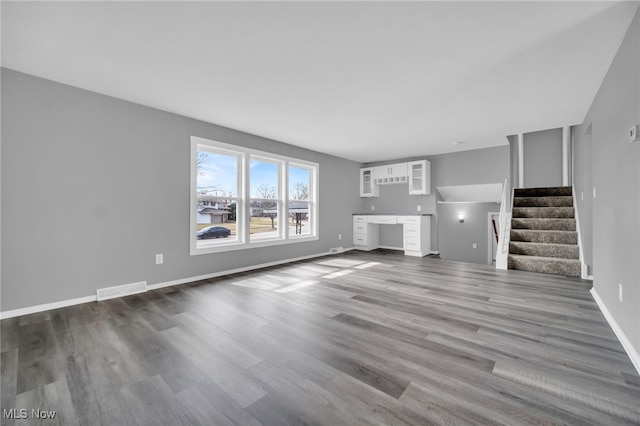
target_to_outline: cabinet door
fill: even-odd
[[[409,194],[414,195],[423,195],[430,194],[430,162],[426,160],[421,160],[408,163],[409,185]]]
[[[373,168],[374,182],[379,185],[379,184],[383,184],[388,183],[389,173],[390,172],[389,167],[385,165],[386,166],[377,166]]]
[[[361,168],[360,171],[360,197],[378,197],[378,190],[377,186],[374,181],[374,177],[373,168]]]
[[[379,166],[374,167],[374,172],[375,180],[376,184],[406,183],[408,174],[407,171],[407,163],[397,163],[399,164],[394,164]]]
[[[407,163],[400,163],[398,164],[393,164],[391,167],[392,177],[394,183],[406,183],[407,181],[408,172]]]

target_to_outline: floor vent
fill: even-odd
[[[142,293],[147,291],[147,285],[146,280],[142,282],[134,283],[111,287],[99,289],[97,291],[97,299],[98,301],[110,299],[124,296],[133,294]]]
[[[344,252],[344,248],[342,247],[337,247],[335,248],[331,248],[329,252],[331,253],[329,254],[336,254]]]

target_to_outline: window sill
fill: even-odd
[[[319,240],[319,236],[291,236],[288,240],[279,239],[267,240],[262,241],[245,243],[239,242],[227,242],[205,247],[193,247],[189,250],[191,256],[217,253],[251,249],[274,246],[294,244]]]

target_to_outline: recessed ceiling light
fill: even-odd
[[[464,144],[464,142],[462,141],[456,141],[452,142],[453,145],[457,145]]]

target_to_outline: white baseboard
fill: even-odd
[[[0,312],[0,320],[14,317],[36,313],[80,304],[94,302],[97,300],[96,294],[91,296],[88,296],[44,304]]]
[[[190,277],[146,286],[147,291],[174,285],[182,284],[210,278],[253,270],[292,262],[325,256],[333,254],[329,252],[321,253],[282,260],[255,265],[203,275]],[[91,302],[97,301],[97,295],[88,296],[32,306],[0,312],[0,320],[25,315],[76,305]],[[354,250],[354,247],[344,248],[344,252]]]
[[[234,269],[196,276],[170,281],[148,285],[146,289],[151,290],[202,280],[232,274],[246,272],[253,270],[274,266],[297,261],[306,260],[333,254],[329,252],[325,253],[322,253],[281,260],[243,267]],[[345,248],[344,251],[354,250],[354,246],[349,248]]]
[[[628,338],[619,326],[606,306],[594,288],[592,288],[591,293],[598,306],[616,335],[637,371],[640,375],[640,355],[636,349],[632,345]]]

